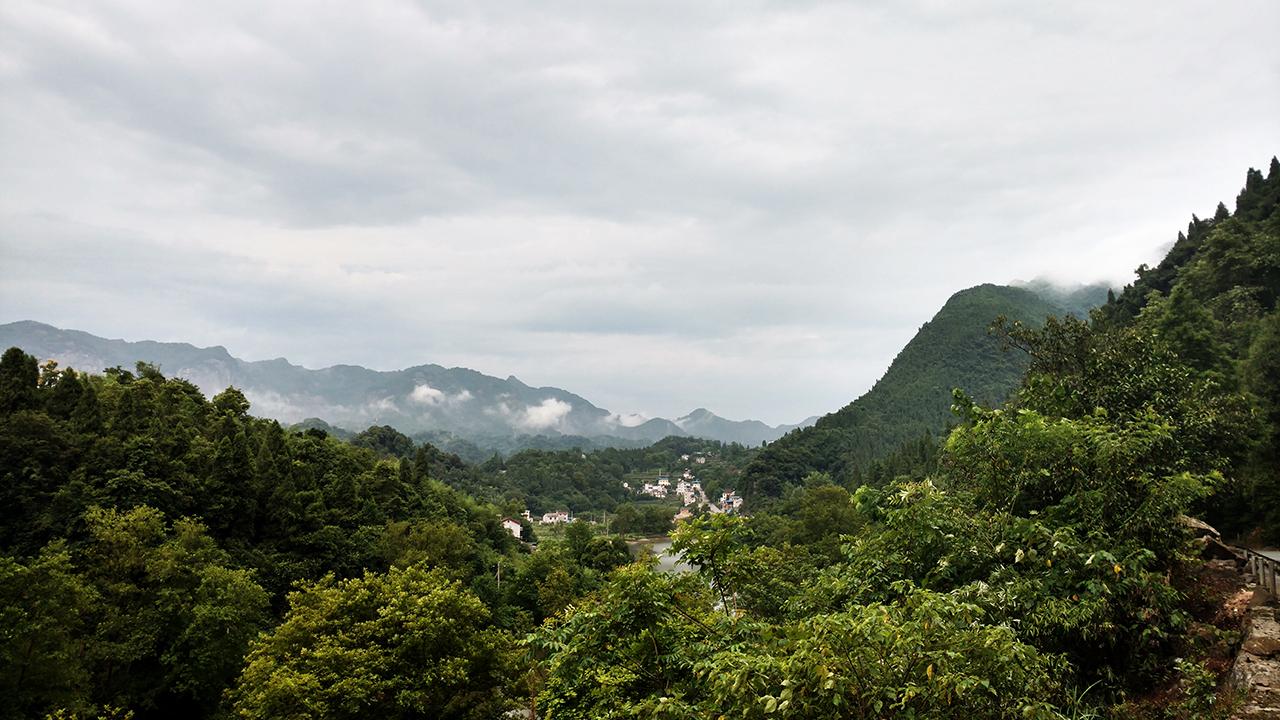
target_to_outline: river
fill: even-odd
[[[668,553],[672,543],[669,537],[657,537],[636,541],[630,544],[637,551],[646,550],[657,557],[657,571],[665,573],[688,572],[695,571],[694,567],[679,557]]]

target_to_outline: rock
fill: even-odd
[[[1179,523],[1191,530],[1194,537],[1202,537],[1211,536],[1215,538],[1221,538],[1220,533],[1214,528],[1208,524],[1198,519],[1184,515],[1179,516]]]
[[[1280,654],[1280,638],[1274,637],[1251,637],[1241,645],[1241,650],[1261,658],[1271,658]]]
[[[1213,536],[1206,535],[1201,537],[1201,541],[1203,545],[1200,554],[1201,558],[1205,560],[1231,560],[1239,563],[1243,563],[1244,559],[1242,555],[1232,548]]]
[[[1245,694],[1243,707],[1239,708],[1233,716],[1239,720],[1280,717],[1280,624],[1277,620],[1275,607],[1255,606],[1249,609],[1244,625],[1246,636],[1231,672],[1231,683]]]

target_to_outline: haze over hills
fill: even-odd
[[[0,346],[17,346],[43,360],[54,359],[62,366],[95,373],[115,366],[131,369],[138,360],[153,364],[166,374],[187,379],[211,396],[231,385],[241,389],[252,404],[253,413],[289,424],[317,418],[335,427],[357,431],[372,425],[387,424],[407,434],[446,432],[457,438],[480,440],[518,436],[577,436],[597,440],[597,444],[646,444],[668,436],[692,436],[751,445],[773,440],[804,423],[772,427],[755,420],[731,421],[700,408],[674,422],[666,419],[619,415],[598,407],[584,398],[557,387],[531,387],[512,375],[503,380],[468,369],[427,364],[396,371],[377,371],[354,365],[341,365],[315,370],[295,365],[283,358],[250,362],[232,356],[223,346],[200,348],[184,343],[106,339],[79,330],[64,330],[31,320],[0,325]]]

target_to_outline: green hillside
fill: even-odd
[[[986,331],[998,315],[1031,324],[1042,323],[1046,316],[1063,314],[1064,310],[1026,289],[985,284],[955,293],[931,321],[925,324],[898,355],[882,378],[867,393],[838,411],[820,418],[813,426],[792,432],[768,446],[747,469],[743,487],[751,495],[777,496],[786,484],[798,482],[811,471],[828,472],[839,480],[866,464],[883,457],[904,443],[927,434],[940,434],[955,419],[950,410],[953,389],[959,387],[985,405],[999,405],[1017,385],[1027,366],[1025,354],[1001,351],[999,341]]]
[[[1243,535],[1254,531],[1264,539],[1280,542],[1280,310],[1276,309],[1280,291],[1280,161],[1273,157],[1267,175],[1250,168],[1232,214],[1222,202],[1211,219],[1192,217],[1186,233],[1180,233],[1170,252],[1156,268],[1139,267],[1137,279],[1102,308],[1097,319],[1102,328],[1130,329],[1158,338],[1185,363],[1224,391],[1244,393],[1253,403],[1256,425],[1241,433],[1251,438],[1251,447],[1238,453],[1235,473],[1203,510],[1219,529]]]

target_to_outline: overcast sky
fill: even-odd
[[[789,422],[836,409],[869,388],[903,345],[954,291],[977,284],[1046,275],[1062,281],[1125,281],[1140,262],[1154,263],[1194,212],[1208,216],[1219,199],[1232,205],[1248,166],[1263,167],[1280,148],[1280,6],[1275,0],[1031,3],[1022,0],[885,2],[408,2],[4,0],[0,9],[0,322],[32,319],[112,337],[220,344],[247,360],[282,356],[311,368],[347,362],[386,370],[430,362],[569,389],[610,410],[675,417],[701,404],[727,417]]]

